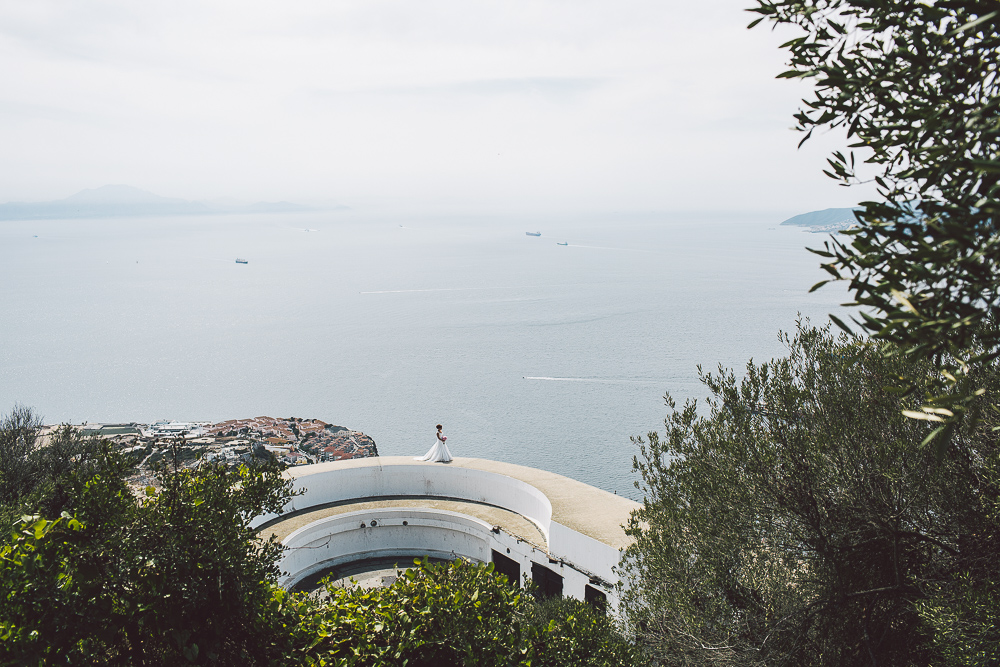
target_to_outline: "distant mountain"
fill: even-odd
[[[781,225],[796,226],[808,228],[811,232],[835,232],[845,230],[856,224],[857,220],[854,215],[855,208],[831,208],[812,212],[797,215],[782,222]]]
[[[180,199],[163,197],[140,189],[125,185],[106,185],[98,188],[83,190],[61,201],[81,205],[167,205],[188,204],[193,203]]]
[[[281,213],[306,211],[311,209],[287,201],[273,202],[239,203],[230,201],[202,202],[164,197],[126,185],[106,185],[98,188],[84,190],[64,199],[46,202],[11,202],[0,205],[0,220],[17,220],[75,218],[162,216],[223,213]]]
[[[61,200],[45,202],[13,202],[0,205],[0,220],[11,220],[129,216],[205,214],[211,211],[201,203],[163,197],[126,185],[107,185],[96,189],[87,189]]]

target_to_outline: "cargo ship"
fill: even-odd
[[[532,236],[539,237],[541,236],[541,232],[526,232],[527,237],[528,236]]]

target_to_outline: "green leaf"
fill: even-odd
[[[979,25],[996,17],[1000,12],[1000,11],[992,11],[972,21],[966,23],[960,27],[949,33],[949,36],[954,36],[967,31]]]
[[[841,329],[847,333],[853,336],[854,332],[842,321],[836,316],[832,314],[829,314],[829,318]]]
[[[905,409],[900,412],[905,416],[912,419],[935,422],[944,422],[945,420],[941,416],[920,411],[908,410]]]
[[[814,292],[828,283],[832,280],[822,280],[811,287],[808,291],[810,293]]]

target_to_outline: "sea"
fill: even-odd
[[[327,211],[302,213],[0,222],[0,414],[17,404],[33,407],[47,423],[208,421],[257,416],[316,418],[370,434],[382,455],[422,455],[434,442],[435,424],[442,423],[453,455],[494,459],[546,469],[642,501],[632,463],[639,450],[630,438],[662,428],[667,392],[679,403],[708,395],[697,374],[723,365],[740,373],[750,359],[760,362],[785,354],[778,332],[793,330],[799,316],[823,325],[848,297],[837,285],[808,292],[824,275],[806,246],[819,247],[826,237],[779,225],[782,216],[762,214],[609,214],[577,216],[431,215]]]

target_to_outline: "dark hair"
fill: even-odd
[[[441,430],[443,428],[441,424],[439,424],[435,427],[439,430]]]

